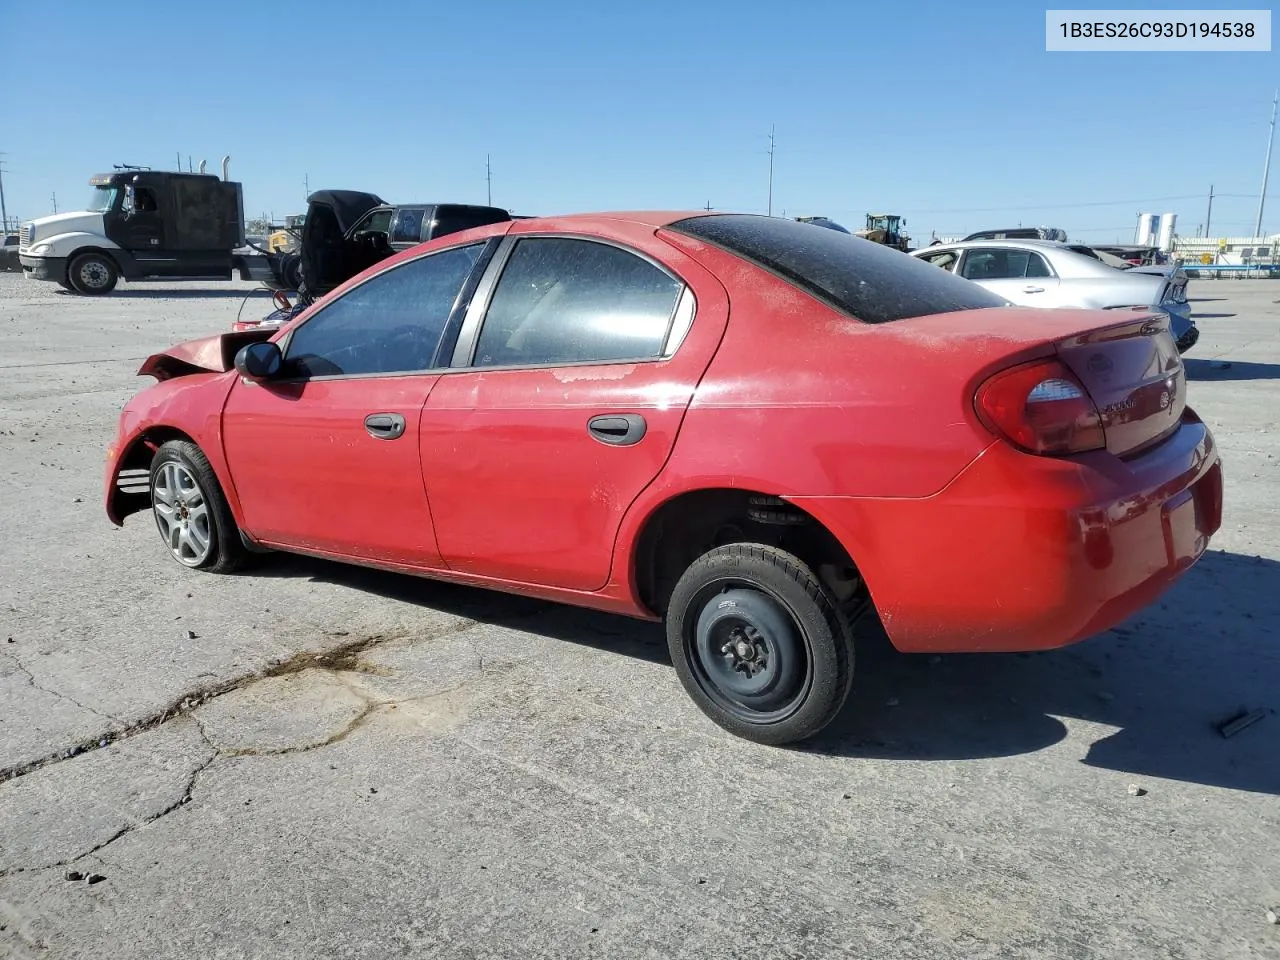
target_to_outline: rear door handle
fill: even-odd
[[[624,446],[636,444],[645,436],[647,425],[644,417],[637,414],[610,414],[593,417],[588,421],[587,428],[591,436],[601,442],[611,445]]]
[[[1039,286],[1027,285],[1029,286],[1024,286],[1023,291],[1025,293],[1035,293],[1044,292],[1045,288]]]
[[[378,413],[367,416],[364,421],[365,428],[372,437],[384,440],[392,440],[401,437],[405,431],[406,423],[403,416],[393,413]]]

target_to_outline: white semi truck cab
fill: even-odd
[[[227,178],[229,158],[223,158],[223,177],[202,173],[187,173],[125,168],[90,178],[91,198],[84,210],[39,218],[20,226],[19,259],[26,278],[56,282],[69,291],[90,295],[111,293],[119,279],[231,279],[234,273],[247,280],[273,281],[279,272],[271,257],[234,252],[245,245],[242,185]]]

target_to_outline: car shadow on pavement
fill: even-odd
[[[656,663],[670,664],[662,625],[543,600],[297,555],[278,554],[267,556],[244,571],[246,575],[294,578],[302,577],[335,584],[487,624],[510,627],[554,639],[586,645]]]
[[[1215,319],[1223,319],[1235,317],[1237,313],[1217,313],[1209,312],[1207,313],[1192,313],[1190,317],[1194,320]]]
[[[834,755],[912,760],[958,760],[1033,752],[1067,737],[1066,718],[1098,725],[1073,731],[1089,743],[1081,762],[1101,769],[1280,795],[1280,752],[1273,747],[1280,732],[1280,562],[1217,551],[1206,554],[1166,596],[1116,629],[1078,645],[1044,653],[930,656],[898,654],[874,629],[865,637],[848,710],[804,749]],[[1227,739],[1219,730],[1229,719],[1256,710],[1264,711],[1263,718]]]
[[[1058,743],[1069,735],[1064,718],[1097,725],[1074,733],[1089,742],[1081,762],[1101,769],[1280,795],[1280,752],[1272,746],[1280,732],[1280,562],[1212,550],[1156,603],[1117,628],[1087,642],[1054,651],[1029,654],[911,655],[896,652],[873,620],[859,630],[854,686],[846,709],[820,734],[797,749],[826,755],[912,761],[955,761],[1027,754]],[[657,663],[670,664],[662,625],[539,600],[308,558],[278,555],[252,567],[252,576],[309,577],[459,616]],[[1264,709],[1264,718],[1231,738],[1224,738],[1218,727],[1239,714]]]
[[[1194,381],[1235,381],[1280,379],[1280,364],[1243,361],[1211,360],[1200,358],[1184,358],[1183,363],[1188,379]]]

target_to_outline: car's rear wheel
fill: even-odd
[[[837,715],[847,698],[852,679],[853,649],[850,632],[834,601],[812,570],[796,557],[780,549],[759,544],[736,543],[715,548],[696,560],[681,577],[673,592],[667,614],[667,638],[673,664],[688,694],[713,721],[737,736],[764,744],[783,745],[815,735]]]
[[[119,273],[115,263],[103,254],[95,253],[85,253],[73,259],[69,267],[68,278],[75,290],[85,295],[99,295],[111,292],[117,284]]]
[[[150,475],[152,509],[160,535],[171,555],[184,566],[216,573],[229,573],[242,565],[247,555],[232,513],[208,460],[196,444],[183,440],[171,440],[162,445],[153,458]]]

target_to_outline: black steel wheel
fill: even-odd
[[[837,715],[847,698],[852,679],[853,652],[850,632],[831,597],[811,569],[796,557],[780,549],[764,545],[735,543],[713,549],[694,562],[676,584],[668,610],[667,633],[670,653],[681,682],[693,700],[713,721],[736,735],[761,743],[781,746],[816,734]]]

